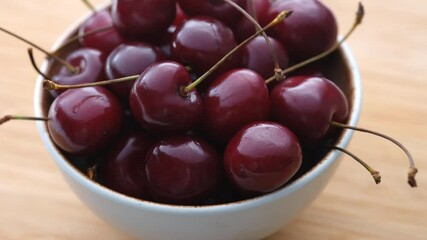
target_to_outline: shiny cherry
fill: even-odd
[[[152,64],[166,59],[166,57],[160,49],[152,45],[140,42],[128,42],[130,43],[121,44],[111,52],[106,61],[105,66],[106,79],[112,79],[141,74],[146,68]],[[122,100],[127,102],[129,98],[129,94],[134,82],[131,81],[114,84],[107,86],[111,91]]]
[[[236,46],[236,43],[231,29],[218,20],[205,16],[197,16],[199,17],[190,18],[177,28],[172,38],[171,50],[173,58],[180,62],[187,64],[195,71],[202,74],[210,68]],[[230,69],[238,64],[238,58],[233,57],[224,64],[223,65],[222,69]]]
[[[78,70],[75,74],[71,72],[63,65],[56,74],[51,78],[55,83],[63,85],[71,85],[85,83],[90,83],[105,79],[104,78],[104,69],[105,57],[101,51],[95,49],[87,48],[80,48],[70,53],[65,60]],[[54,90],[49,92],[51,92],[52,96],[57,97],[63,90]]]
[[[216,142],[223,145],[245,124],[255,121],[267,120],[269,116],[269,96],[267,88],[263,78],[258,74],[248,69],[235,69],[229,71],[222,75],[213,82],[205,93],[204,100],[204,109],[203,124],[205,131],[210,138]]]
[[[112,0],[112,14],[113,22],[120,31],[127,36],[133,38],[140,38],[144,36],[157,35],[168,28],[174,20],[176,11],[176,0]]]
[[[196,16],[200,15],[209,16],[218,19],[223,22],[230,26],[234,25],[238,22],[241,17],[242,19],[242,14],[229,4],[221,0],[196,0],[198,1],[190,0],[177,0],[182,9],[187,15],[192,16]],[[233,0],[235,3],[244,8],[245,4],[246,4],[246,0]]]
[[[182,93],[182,88],[190,84],[191,80],[189,73],[184,66],[178,63],[170,61],[156,63],[147,68],[139,77],[133,86],[129,98],[129,102],[133,115],[142,127],[152,132],[161,134],[170,133],[182,133],[195,128],[198,124],[202,114],[202,99],[195,88],[187,93]]]
[[[293,62],[303,60],[318,54],[328,49],[336,42],[337,36],[337,24],[333,13],[321,1],[315,0],[276,0],[278,1],[273,1],[268,14],[268,20],[273,19],[280,11],[287,10],[293,11],[292,16],[287,19],[276,26],[271,31],[271,36],[279,39],[287,50]]]
[[[348,103],[344,94],[339,87],[329,80],[323,77],[301,76],[293,76],[281,82],[271,91],[270,96],[272,115],[273,119],[290,128],[299,138],[301,142],[310,144],[317,143],[328,135],[331,132],[330,121],[344,122],[348,115]]]
[[[124,42],[124,39],[118,31],[113,25],[111,16],[110,11],[104,10],[94,12],[79,28],[79,32],[78,33],[79,37],[79,41],[83,47],[94,48],[99,50],[105,54],[109,54],[115,47]],[[89,33],[98,29],[100,29],[111,26],[111,28],[107,30],[85,36],[85,34]]]
[[[121,127],[123,112],[121,105],[114,95],[104,88],[100,87],[86,87],[88,88],[72,89],[66,91],[57,97],[53,102],[50,107],[48,115],[49,120],[47,124],[50,135],[57,146],[66,152],[78,155],[94,153],[104,146],[114,138],[119,131]]]
[[[266,79],[274,75],[275,64],[272,57],[269,46],[268,46],[264,37],[262,36],[258,36],[244,46],[241,51],[241,59],[242,63],[241,67],[250,69],[256,72]],[[285,69],[288,65],[289,61],[288,55],[285,49],[280,42],[274,39],[269,37],[271,43],[278,60],[279,66],[281,69]]]
[[[148,196],[148,190],[146,185],[145,166],[145,157],[152,144],[153,144],[151,138],[147,133],[140,131],[135,131],[124,134],[107,151],[100,160],[98,174],[101,179],[103,184],[111,189],[129,196],[146,199]]]
[[[198,204],[211,195],[217,188],[222,180],[220,178],[221,174],[222,162],[220,157],[216,151],[204,141],[190,136],[178,136],[176,137],[169,137],[159,142],[148,152],[146,160],[146,172],[148,188],[154,200],[165,203],[176,204]]]
[[[284,185],[297,171],[301,165],[302,159],[301,147],[297,138],[289,129],[280,124],[271,122],[256,122],[247,125],[234,135],[228,144],[224,153],[224,164],[225,170],[230,180],[236,188],[240,192],[252,195],[257,195],[273,191]]]

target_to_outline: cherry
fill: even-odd
[[[324,58],[332,53],[338,49],[345,40],[349,38],[354,31],[362,22],[365,13],[363,5],[359,2],[358,8],[356,12],[356,17],[350,30],[338,41],[326,50],[316,55],[309,58],[293,64],[293,65],[285,69],[280,71],[279,79],[277,74],[265,80],[267,84],[268,84],[275,80],[282,80],[281,76],[285,76],[289,73],[295,73],[296,70],[299,70],[301,72],[312,73],[318,76],[322,76],[324,74],[320,71],[314,69],[306,71],[300,68],[313,67],[309,65],[316,62],[319,60]]]
[[[313,146],[317,146],[329,136],[334,131],[345,128],[368,133],[378,136],[392,142],[404,151],[407,156],[410,165],[408,173],[408,184],[412,187],[417,186],[415,176],[418,170],[415,166],[414,161],[410,153],[403,144],[392,138],[384,134],[372,130],[346,125],[344,123],[348,115],[348,103],[346,98],[340,88],[331,81],[323,77],[303,76],[294,76],[282,82],[275,86],[270,95],[270,99],[273,118],[293,130],[305,147]],[[337,146],[326,145],[327,147],[341,151],[351,156],[365,167],[372,175],[376,183],[382,181],[379,173],[353,154]]]
[[[170,0],[113,0],[112,3],[112,16],[114,25],[125,35],[132,38],[139,38],[143,36],[156,35],[166,30],[174,20],[176,11],[176,0]]]
[[[146,169],[147,183],[151,194],[156,201],[168,203],[185,204],[196,204],[208,197],[216,190],[221,181],[221,160],[217,152],[203,140],[188,136],[179,136],[166,138],[157,143],[148,153],[146,159]]]
[[[302,162],[302,156],[300,144],[296,136],[287,128],[277,123],[269,122],[255,122],[245,126],[231,138],[224,152],[224,162],[225,170],[230,180],[237,189],[243,193],[252,195],[256,195],[273,191],[284,185],[298,170]]]
[[[271,29],[271,36],[278,38],[283,44],[289,53],[291,60],[295,62],[311,57],[324,51],[333,46],[337,38],[337,24],[333,14],[323,3],[317,0],[279,0],[272,2],[268,15],[268,19],[271,19],[277,15],[277,13],[283,10],[288,10],[293,11],[292,17],[291,17]]]
[[[73,89],[67,90],[56,98],[51,105],[48,114],[49,121],[47,123],[48,129],[53,141],[63,150],[70,153],[78,155],[95,153],[102,147],[113,139],[119,131],[121,126],[123,111],[121,105],[112,93],[101,87],[87,87],[89,88]]]
[[[105,57],[99,50],[88,48],[81,48],[72,52],[67,56],[66,61],[76,68],[78,70],[76,73],[70,72],[66,66],[62,66],[58,72],[51,78],[54,82],[58,84],[69,85],[95,82],[104,79],[104,67]],[[52,96],[57,97],[62,91],[53,90],[55,91],[51,91]]]
[[[243,125],[255,121],[267,120],[269,116],[269,97],[268,90],[263,78],[258,74],[248,69],[233,69],[220,76],[210,86],[206,92],[204,99],[204,111],[203,122],[204,128],[208,136],[216,142],[224,145]]]
[[[133,132],[129,132],[119,138],[109,150],[105,153],[100,162],[98,173],[103,184],[111,189],[133,197],[148,199],[148,190],[146,185],[145,166],[145,157],[152,144],[151,138],[147,133],[140,131],[135,131]]]
[[[231,29],[219,21],[213,18],[204,16],[200,16],[189,19],[176,29],[172,38],[171,49],[172,55],[174,59],[190,66],[195,71],[199,73],[204,73],[217,63],[219,60],[234,48],[237,46]],[[231,56],[227,63],[222,65],[223,73],[226,69],[230,69],[238,64],[238,59]]]
[[[294,76],[283,81],[273,88],[270,94],[271,107],[273,119],[292,129],[299,138],[302,143],[316,144],[333,131],[329,124],[333,121],[340,122],[344,122],[348,115],[348,103],[343,91],[331,81],[322,77],[300,76]]]
[[[115,47],[124,42],[124,39],[113,25],[111,15],[109,11],[105,10],[101,10],[93,13],[79,28],[78,37],[79,35],[79,41],[83,47],[94,48],[99,50],[105,54],[109,54]],[[87,35],[89,33],[102,28],[109,27],[107,26],[111,26],[111,28],[107,30],[93,34]]]
[[[142,127],[150,131],[162,134],[167,133],[174,133],[185,132],[192,129],[199,123],[202,113],[202,101],[198,92],[194,89],[183,94],[182,88],[190,84],[191,80],[190,76],[185,67],[178,63],[170,61],[156,63],[147,68],[139,77],[134,84],[129,97],[129,102],[133,115]]]
[[[152,45],[140,42],[128,42],[120,45],[111,52],[106,61],[105,66],[105,71],[107,79],[121,78],[127,76],[141,74],[146,68],[152,64],[166,59],[166,56],[162,53],[160,49]],[[130,81],[109,85],[109,89],[117,96],[121,99],[127,102],[129,98],[129,94],[134,82]]]
[[[186,14],[190,16],[197,16],[201,15],[208,16],[218,19],[223,22],[230,26],[236,24],[243,15],[230,5],[222,0],[196,0],[198,1],[190,0],[178,0],[179,5]],[[244,7],[246,3],[246,0],[232,0],[237,4],[242,7]]]
[[[263,36],[258,36],[244,46],[241,51],[242,67],[250,69],[256,72],[266,79],[271,76],[275,74],[274,70],[275,68],[275,64],[273,60],[269,51],[269,48]],[[285,49],[280,42],[272,38],[269,38],[278,59],[278,63],[280,68],[285,69],[288,65],[289,59],[287,53]]]
[[[199,77],[192,83],[184,88],[183,87],[183,92],[185,93],[193,89],[198,86],[203,82],[206,83],[206,79],[209,77],[213,78],[210,76],[215,75],[220,75],[217,70],[231,57],[236,53],[241,50],[242,47],[260,34],[264,33],[267,30],[273,26],[279,23],[291,15],[292,12],[286,11],[282,11],[268,24],[264,27],[257,30],[255,34],[251,35],[250,37],[246,39],[226,54],[216,63],[208,70]],[[276,64],[274,71],[275,73],[273,81],[277,76],[281,79],[283,75],[282,72],[283,72],[277,64]],[[274,55],[274,49],[271,53]],[[277,63],[277,59],[275,59],[275,63]],[[267,37],[266,39],[268,43],[269,42]],[[261,26],[257,26],[258,28]]]

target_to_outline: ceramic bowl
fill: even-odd
[[[339,159],[342,154],[337,151],[330,151],[312,168],[279,190],[265,195],[250,199],[231,203],[205,206],[182,206],[161,204],[133,198],[113,191],[89,179],[70,163],[61,151],[56,147],[48,133],[46,123],[38,122],[37,127],[43,142],[70,187],[85,205],[98,216],[112,226],[137,239],[180,239],[184,240],[217,239],[223,240],[228,239],[259,239],[267,236],[279,230],[296,216],[314,200],[324,188],[339,164]],[[328,57],[324,64],[330,70],[326,75],[335,81],[345,93],[349,101],[350,109],[348,124],[356,126],[360,114],[362,90],[361,81],[356,63],[348,46],[344,43],[337,52]],[[46,116],[50,103],[49,94],[41,88],[43,78],[39,77],[36,85],[34,101],[35,112],[36,116]],[[52,49],[57,48],[69,38],[76,34],[78,25],[89,16],[85,16],[69,28],[58,40]],[[337,139],[337,145],[342,148],[346,148],[352,136],[352,132],[348,130],[343,130]],[[45,73],[55,71],[55,66],[47,60],[42,68]]]

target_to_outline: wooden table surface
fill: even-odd
[[[408,165],[404,154],[392,144],[372,136],[357,132],[348,148],[382,172],[383,182],[379,185],[375,185],[367,172],[350,158],[344,158],[337,172],[322,194],[299,216],[290,224],[274,235],[268,240],[297,239],[427,239],[427,86],[427,0],[378,0],[364,2],[367,14],[362,25],[348,42],[358,62],[363,80],[363,108],[359,125],[386,133],[400,140],[411,150],[419,169],[418,181],[419,187],[412,189],[406,184],[406,173]],[[43,146],[33,122],[11,122],[0,127],[0,239],[129,239],[126,235],[105,224],[84,206],[65,183],[59,171]],[[28,0],[10,1],[0,0],[0,26],[14,31],[49,49],[57,37],[74,21],[88,11],[80,1]],[[36,75],[29,62],[26,51],[27,45],[0,32],[0,114],[20,113],[32,115],[33,91]],[[335,13],[342,33],[348,28],[353,20],[357,0],[340,1],[324,0]],[[41,61],[43,56],[37,52],[37,62]],[[93,0],[93,4],[101,4],[100,0]]]

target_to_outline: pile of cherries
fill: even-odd
[[[73,163],[86,171],[88,167],[97,174],[95,179],[109,188],[129,196],[169,204],[211,204],[235,201],[274,191],[289,182],[297,173],[302,174],[301,166],[316,164],[312,152],[325,152],[325,144],[336,138],[337,128],[331,127],[331,122],[345,122],[348,116],[348,104],[345,95],[335,84],[322,75],[322,69],[310,68],[295,75],[267,83],[266,79],[273,76],[278,68],[282,69],[326,51],[337,42],[337,25],[333,13],[318,0],[233,0],[255,18],[262,28],[284,11],[292,11],[291,15],[267,31],[269,44],[262,35],[255,37],[213,71],[208,71],[240,43],[256,32],[258,27],[226,0],[113,0],[111,7],[103,10],[93,10],[93,14],[78,27],[79,46],[68,51],[66,47],[58,52],[65,57],[66,64],[54,63],[61,68],[45,77],[60,85],[73,85],[132,76],[137,79],[103,86],[85,87],[65,90],[61,88],[49,91],[52,98],[47,123],[52,139]],[[189,85],[207,72],[206,78],[196,88]]]

